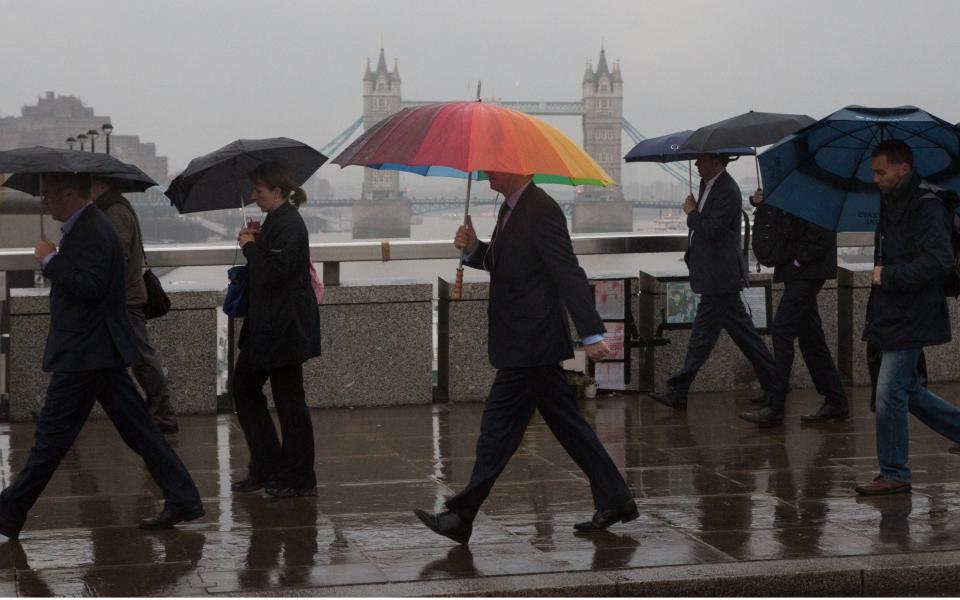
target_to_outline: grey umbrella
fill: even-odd
[[[806,115],[749,111],[749,112],[699,128],[680,146],[681,150],[702,153],[710,153],[726,148],[741,146],[757,147],[771,144],[816,122],[813,118]],[[760,180],[759,165],[757,162],[757,172],[758,184]]]

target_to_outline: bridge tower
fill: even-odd
[[[368,58],[363,81],[363,125],[365,131],[381,120],[399,111],[401,107],[401,80],[396,59],[392,71],[388,70],[384,50],[381,46],[376,71],[372,70]],[[381,200],[398,198],[400,194],[399,175],[397,171],[365,169],[362,190],[362,198],[366,200]]]
[[[596,71],[589,62],[582,81],[583,112],[583,146],[588,153],[616,182],[616,187],[600,188],[591,188],[588,193],[591,197],[607,200],[622,200],[621,177],[621,143],[623,96],[623,83],[618,62],[614,64],[612,71],[609,69],[604,49],[602,46]]]

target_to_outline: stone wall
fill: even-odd
[[[327,286],[320,310],[322,354],[304,364],[304,386],[308,406],[316,408],[337,407],[357,407],[431,403],[433,398],[432,286],[424,284],[352,287],[348,286]],[[242,320],[235,320],[231,327],[232,344],[236,344],[242,325]],[[263,390],[268,398],[273,398],[268,383]]]
[[[222,294],[218,292],[178,292],[171,295],[173,306],[165,317],[147,322],[151,338],[162,359],[168,378],[173,407],[178,414],[212,414],[217,408],[216,384],[217,364],[217,312],[222,302]],[[43,403],[50,374],[41,371],[42,355],[50,323],[48,295],[49,289],[37,290],[12,289],[10,303],[10,372],[9,391],[10,419],[16,421],[28,420]],[[98,406],[93,413],[96,418],[104,415]]]
[[[871,271],[854,271],[841,267],[838,271],[839,299],[838,319],[839,327],[839,355],[838,366],[845,383],[856,385],[870,385],[870,380],[866,360],[866,344],[861,340],[865,322],[865,314],[871,288]],[[960,377],[960,372],[957,368],[957,358],[960,354],[960,313],[957,300],[948,297],[947,303],[952,331],[952,341],[947,344],[925,348],[928,376],[928,380],[933,382],[957,381]]]
[[[438,282],[438,379],[439,393],[450,402],[486,400],[497,370],[489,363],[488,346],[487,310],[489,295],[489,283],[465,283],[461,300],[455,301],[450,298],[453,285],[441,278]],[[653,337],[652,309],[644,311],[641,307],[652,306],[653,296],[651,287],[642,288],[639,279],[631,279],[632,294],[630,301],[634,322],[642,337]],[[652,349],[634,347],[631,351],[630,380],[625,389],[634,391],[652,389],[653,373]],[[578,340],[579,334],[570,322],[571,339]],[[646,293],[637,294],[638,289],[646,289]]]

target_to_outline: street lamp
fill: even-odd
[[[111,123],[106,123],[102,125],[102,130],[106,137],[106,154],[110,155],[110,137],[113,131],[113,127]]]
[[[95,153],[95,139],[99,136],[99,132],[95,129],[91,129],[86,133],[90,139],[91,143],[91,152]]]
[[[72,150],[74,149],[74,145],[77,141],[76,138],[72,137],[67,137],[65,141],[71,151]]]
[[[86,134],[80,133],[82,134],[77,135],[76,138],[80,145],[80,150],[81,152],[85,150],[85,142],[87,138]]]

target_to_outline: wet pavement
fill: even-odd
[[[495,487],[476,523],[469,549],[431,533],[419,524],[411,508],[436,509],[469,479],[481,404],[314,410],[319,491],[316,498],[272,499],[261,494],[231,494],[230,479],[243,478],[248,454],[234,417],[181,417],[181,431],[170,438],[196,480],[204,499],[206,517],[172,531],[144,533],[133,524],[158,510],[157,491],[140,462],[106,421],[90,421],[29,517],[19,543],[0,543],[0,596],[280,594],[459,593],[509,589],[516,595],[527,581],[549,592],[551,581],[576,581],[578,593],[588,593],[592,583],[639,581],[663,567],[683,567],[688,576],[707,566],[720,575],[749,561],[796,561],[960,551],[960,457],[946,451],[952,444],[916,422],[911,422],[911,463],[914,473],[914,494],[858,499],[851,487],[876,472],[873,418],[867,407],[868,389],[851,389],[853,419],[835,425],[801,426],[798,415],[813,411],[820,401],[811,391],[796,391],[789,399],[785,426],[760,430],[734,416],[751,405],[737,394],[692,395],[687,413],[676,413],[640,395],[608,396],[584,405],[585,412],[628,481],[640,507],[640,519],[596,535],[576,535],[571,525],[593,513],[587,481],[538,417],[532,422],[520,450]],[[5,485],[23,464],[32,441],[32,424],[0,425],[0,477]],[[960,385],[934,387],[947,398],[960,398]]]

